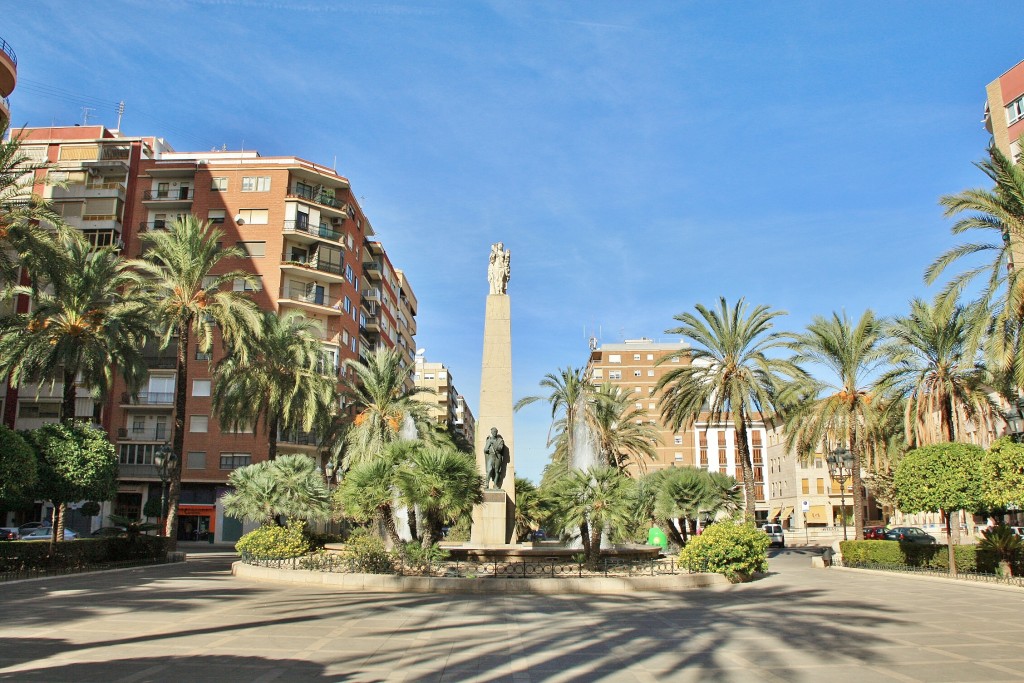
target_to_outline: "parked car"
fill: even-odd
[[[0,541],[5,540],[17,540],[20,536],[17,528],[11,527],[0,528]]]
[[[781,524],[769,523],[761,527],[763,531],[768,534],[770,541],[770,546],[785,547],[785,542],[783,530]]]
[[[876,526],[874,527],[868,527],[864,529],[864,540],[886,540],[886,528],[883,526]]]
[[[1024,526],[1010,526],[1011,530],[1015,535],[1019,537],[1024,538]]]
[[[30,541],[50,540],[52,533],[50,527],[39,527],[22,536],[20,540]],[[69,529],[64,529],[64,541],[77,539],[79,534]]]
[[[898,540],[896,541],[924,544],[936,544],[936,538],[918,527],[894,527],[886,532],[885,537],[888,540]]]
[[[43,522],[37,521],[35,522],[29,522],[18,527],[19,536],[23,537],[37,529],[43,528],[50,529],[52,524],[48,521]]]
[[[95,538],[104,537],[113,537],[124,536],[127,534],[126,529],[114,526],[116,527],[102,527],[92,532],[91,536]]]

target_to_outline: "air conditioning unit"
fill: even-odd
[[[331,224],[334,225],[339,225],[343,223],[344,219],[339,217],[335,217],[331,219]]]

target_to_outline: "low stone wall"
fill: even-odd
[[[531,579],[501,578],[457,578],[340,573],[258,567],[238,561],[232,564],[232,575],[248,580],[328,587],[343,591],[411,593],[457,593],[480,594],[510,593],[567,594],[619,594],[648,591],[658,592],[729,586],[730,582],[723,575],[706,573],[637,577],[539,578]]]

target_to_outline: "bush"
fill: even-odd
[[[382,540],[368,534],[363,530],[357,530],[350,535],[343,556],[347,569],[352,572],[378,574],[395,574],[394,557],[386,548]]]
[[[713,524],[705,529],[701,535],[691,539],[679,554],[680,565],[694,571],[719,573],[725,575],[731,581],[736,582],[748,580],[754,573],[767,571],[767,549],[770,541],[769,536],[750,523],[734,523],[726,521]]]
[[[162,499],[154,496],[147,499],[142,511],[144,517],[148,519],[151,518],[162,518]]]
[[[304,532],[305,528],[305,523],[301,521],[290,521],[286,527],[274,525],[266,525],[242,536],[236,544],[235,548],[241,555],[260,560],[271,559],[287,559],[307,554],[310,550],[310,546]]]
[[[864,541],[845,541],[840,544],[844,565],[854,567],[882,567],[900,568],[907,567],[949,571],[947,546],[941,544],[927,545],[884,540],[866,540]],[[966,572],[995,573],[999,563],[998,553],[973,545],[954,545],[955,559],[958,571]],[[1024,567],[1024,553],[1018,554],[1013,564],[1014,574]]]
[[[431,566],[435,566],[449,557],[450,553],[434,544],[425,549],[420,542],[413,541],[402,545],[397,554],[404,567],[414,570],[424,571]]]
[[[131,561],[160,561],[166,558],[166,539],[159,537],[140,537],[133,542],[123,538],[82,539],[57,543],[51,548],[50,543],[37,541],[15,541],[0,543],[0,572],[17,572],[24,571],[85,569],[113,563]]]

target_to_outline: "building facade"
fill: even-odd
[[[984,115],[984,124],[987,131],[992,134],[992,141],[1002,153],[1016,160],[1021,152],[1020,138],[1024,133],[1024,61],[1017,64],[987,85],[986,90],[987,98]]]
[[[471,446],[475,443],[475,419],[463,396],[456,389],[451,372],[443,363],[427,361],[422,353],[417,353],[415,357],[415,367],[413,378],[415,386],[427,390],[414,395],[414,399],[428,406],[432,417],[437,425],[464,439],[464,443]]]

